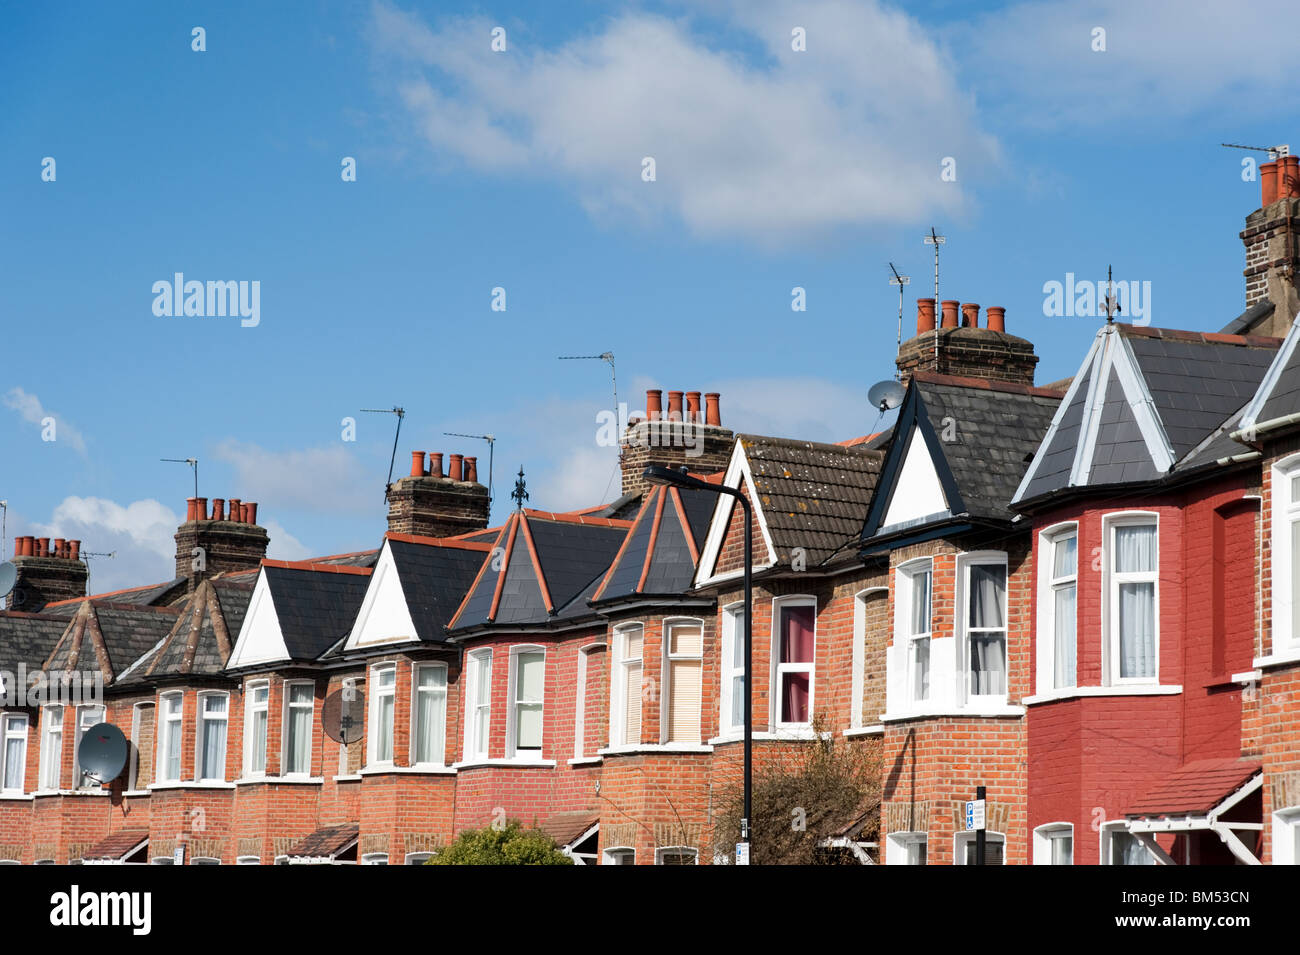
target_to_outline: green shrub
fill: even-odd
[[[560,851],[551,837],[539,829],[524,829],[517,820],[510,820],[504,827],[496,828],[491,826],[477,830],[466,830],[450,845],[429,859],[427,865],[573,865],[573,860]]]

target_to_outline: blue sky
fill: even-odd
[[[496,434],[497,519],[514,471],[525,466],[534,506],[564,510],[615,496],[615,450],[596,446],[596,415],[612,403],[607,365],[555,360],[557,355],[615,352],[621,398],[639,410],[647,387],[721,391],[723,422],[735,429],[839,441],[880,427],[865,390],[891,373],[898,308],[886,262],[910,274],[904,333],[920,296],[932,294],[932,261],[920,238],[933,224],[944,233],[941,296],[1007,307],[1007,329],[1035,342],[1041,383],[1072,374],[1100,320],[1044,316],[1044,283],[1066,276],[1150,281],[1153,325],[1216,330],[1243,309],[1241,225],[1260,197],[1223,141],[1271,145],[1297,134],[1291,58],[1266,51],[1300,17],[1284,2],[1222,12],[1215,3],[926,4],[720,2],[685,4],[228,3],[9,5],[0,14],[0,498],[9,500],[7,541],[22,533],[83,538],[86,550],[118,553],[91,565],[96,591],[170,577],[173,533],[193,484],[187,469],[158,458],[198,456],[202,495],[258,500],[275,556],[294,558],[373,546],[381,536],[393,421],[359,408],[405,406],[398,474],[416,448],[487,454],[444,430]],[[259,281],[261,321],[154,315],[152,286],[179,271],[189,279]],[[356,158],[357,181],[341,180],[342,157]],[[806,289],[807,311],[791,312],[793,287]],[[344,417],[357,418],[356,441],[342,441]],[[940,180],[943,158],[955,159],[956,181]],[[506,289],[506,311],[491,310],[493,288]],[[57,441],[42,441],[44,417],[55,418]],[[656,158],[656,180],[642,180],[643,157]],[[206,30],[204,52],[191,49],[193,27]],[[505,29],[506,51],[490,49],[496,26]],[[55,159],[56,180],[42,181],[43,158]],[[806,50],[790,48],[794,28],[804,28]]]

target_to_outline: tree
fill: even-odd
[[[453,843],[430,858],[426,864],[431,865],[573,865],[573,860],[560,851],[551,837],[539,829],[524,829],[518,820],[510,820],[502,827],[490,826],[482,829],[463,831]]]
[[[755,769],[753,780],[751,862],[755,864],[825,865],[832,864],[859,864],[852,852],[827,846],[828,841],[848,835],[855,841],[875,841],[879,834],[880,781],[878,756],[863,746],[846,741],[835,732],[824,732],[821,719],[814,722],[814,739]],[[738,783],[722,793],[720,810],[713,823],[714,858],[733,861],[743,810],[743,784]]]

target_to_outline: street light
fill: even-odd
[[[745,658],[743,682],[745,703],[744,712],[743,816],[741,823],[741,843],[745,847],[743,853],[738,852],[737,862],[750,863],[752,801],[752,511],[750,502],[740,491],[722,484],[713,484],[690,475],[684,465],[680,470],[653,464],[643,472],[643,478],[653,485],[668,485],[715,494],[725,494],[736,498],[743,508],[745,532],[744,545],[744,634]]]

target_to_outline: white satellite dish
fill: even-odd
[[[11,593],[17,581],[17,567],[12,563],[7,561],[5,562],[0,562],[0,597],[4,597]]]
[[[905,395],[905,391],[901,384],[893,380],[886,380],[877,383],[871,387],[868,393],[868,398],[872,405],[882,412],[898,407],[902,402]]]

